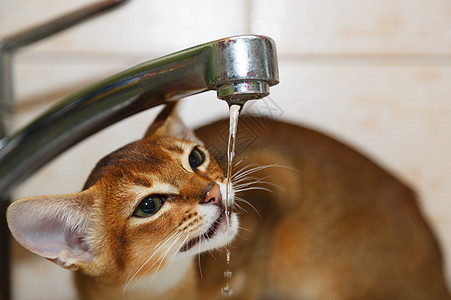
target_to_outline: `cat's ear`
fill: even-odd
[[[169,136],[181,139],[189,140],[194,141],[202,145],[203,143],[197,138],[192,130],[186,126],[179,116],[177,112],[177,106],[178,102],[169,102],[165,107],[159,114],[152,125],[148,129],[146,132],[145,137],[154,136]]]
[[[29,250],[52,261],[65,268],[73,270],[78,269],[81,264],[89,263],[93,258],[91,248],[86,240],[93,200],[90,192],[88,190],[79,193],[62,195],[30,197],[17,200],[10,205],[7,212],[7,221],[12,234],[19,243]]]

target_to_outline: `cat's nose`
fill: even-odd
[[[202,203],[212,203],[216,205],[221,206],[221,200],[220,186],[216,183],[214,183],[214,184],[210,190],[205,194],[205,197]]]

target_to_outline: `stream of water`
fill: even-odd
[[[229,129],[229,133],[227,155],[227,161],[226,194],[225,209],[227,224],[229,227],[230,222],[233,199],[232,190],[232,173],[233,159],[235,155],[235,147],[237,131],[238,123],[238,119],[241,106],[237,105],[230,105]],[[232,295],[233,291],[229,284],[232,277],[232,272],[229,268],[230,262],[230,251],[226,248],[226,256],[227,268],[224,272],[224,277],[226,280],[226,286],[222,288],[221,292],[223,296],[227,297]]]
[[[227,187],[226,192],[226,197],[225,210],[227,218],[227,222],[231,221],[230,220],[233,199],[232,198],[232,173],[233,159],[235,155],[235,146],[237,131],[239,112],[241,107],[238,105],[230,105],[229,134],[228,140],[227,159],[227,172],[226,183]]]

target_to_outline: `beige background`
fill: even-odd
[[[420,196],[423,209],[439,238],[445,255],[448,277],[451,273],[451,204],[451,30],[451,0],[199,0],[133,0],[120,9],[22,50],[15,55],[14,72],[16,99],[16,114],[11,126],[17,129],[59,99],[91,82],[143,61],[215,39],[243,33],[257,33],[271,36],[278,45],[281,83],[271,90],[271,99],[277,106],[273,116],[284,120],[306,124],[334,135],[360,149],[414,187]],[[95,162],[104,155],[127,142],[139,138],[159,109],[154,109],[120,123],[96,135],[59,157],[16,190],[15,197],[38,194],[59,193],[78,191]],[[69,284],[69,273],[44,260],[37,260],[15,247],[13,278],[15,299],[73,299],[72,289]],[[86,0],[0,0],[0,37],[70,11],[91,2]],[[189,125],[196,126],[227,114],[226,104],[216,100],[213,92],[186,99],[182,108],[183,117]]]

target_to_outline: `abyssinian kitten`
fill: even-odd
[[[224,213],[225,191],[225,175],[218,162],[222,162],[227,148],[220,133],[228,129],[228,120],[219,121],[199,129],[195,134],[183,124],[170,104],[160,114],[143,139],[125,146],[102,159],[93,170],[81,193],[23,198],[12,203],[8,210],[8,222],[12,233],[18,242],[31,251],[73,271],[79,299],[218,299],[226,282],[223,273],[227,268],[234,273],[229,283],[233,290],[232,299],[450,299],[443,274],[440,250],[432,232],[418,208],[415,193],[368,159],[346,146],[322,134],[301,127],[263,118],[241,117],[238,136],[244,143],[238,144],[236,161],[240,161],[234,179],[235,200],[229,226]],[[230,265],[225,261],[225,245],[231,253]]]

